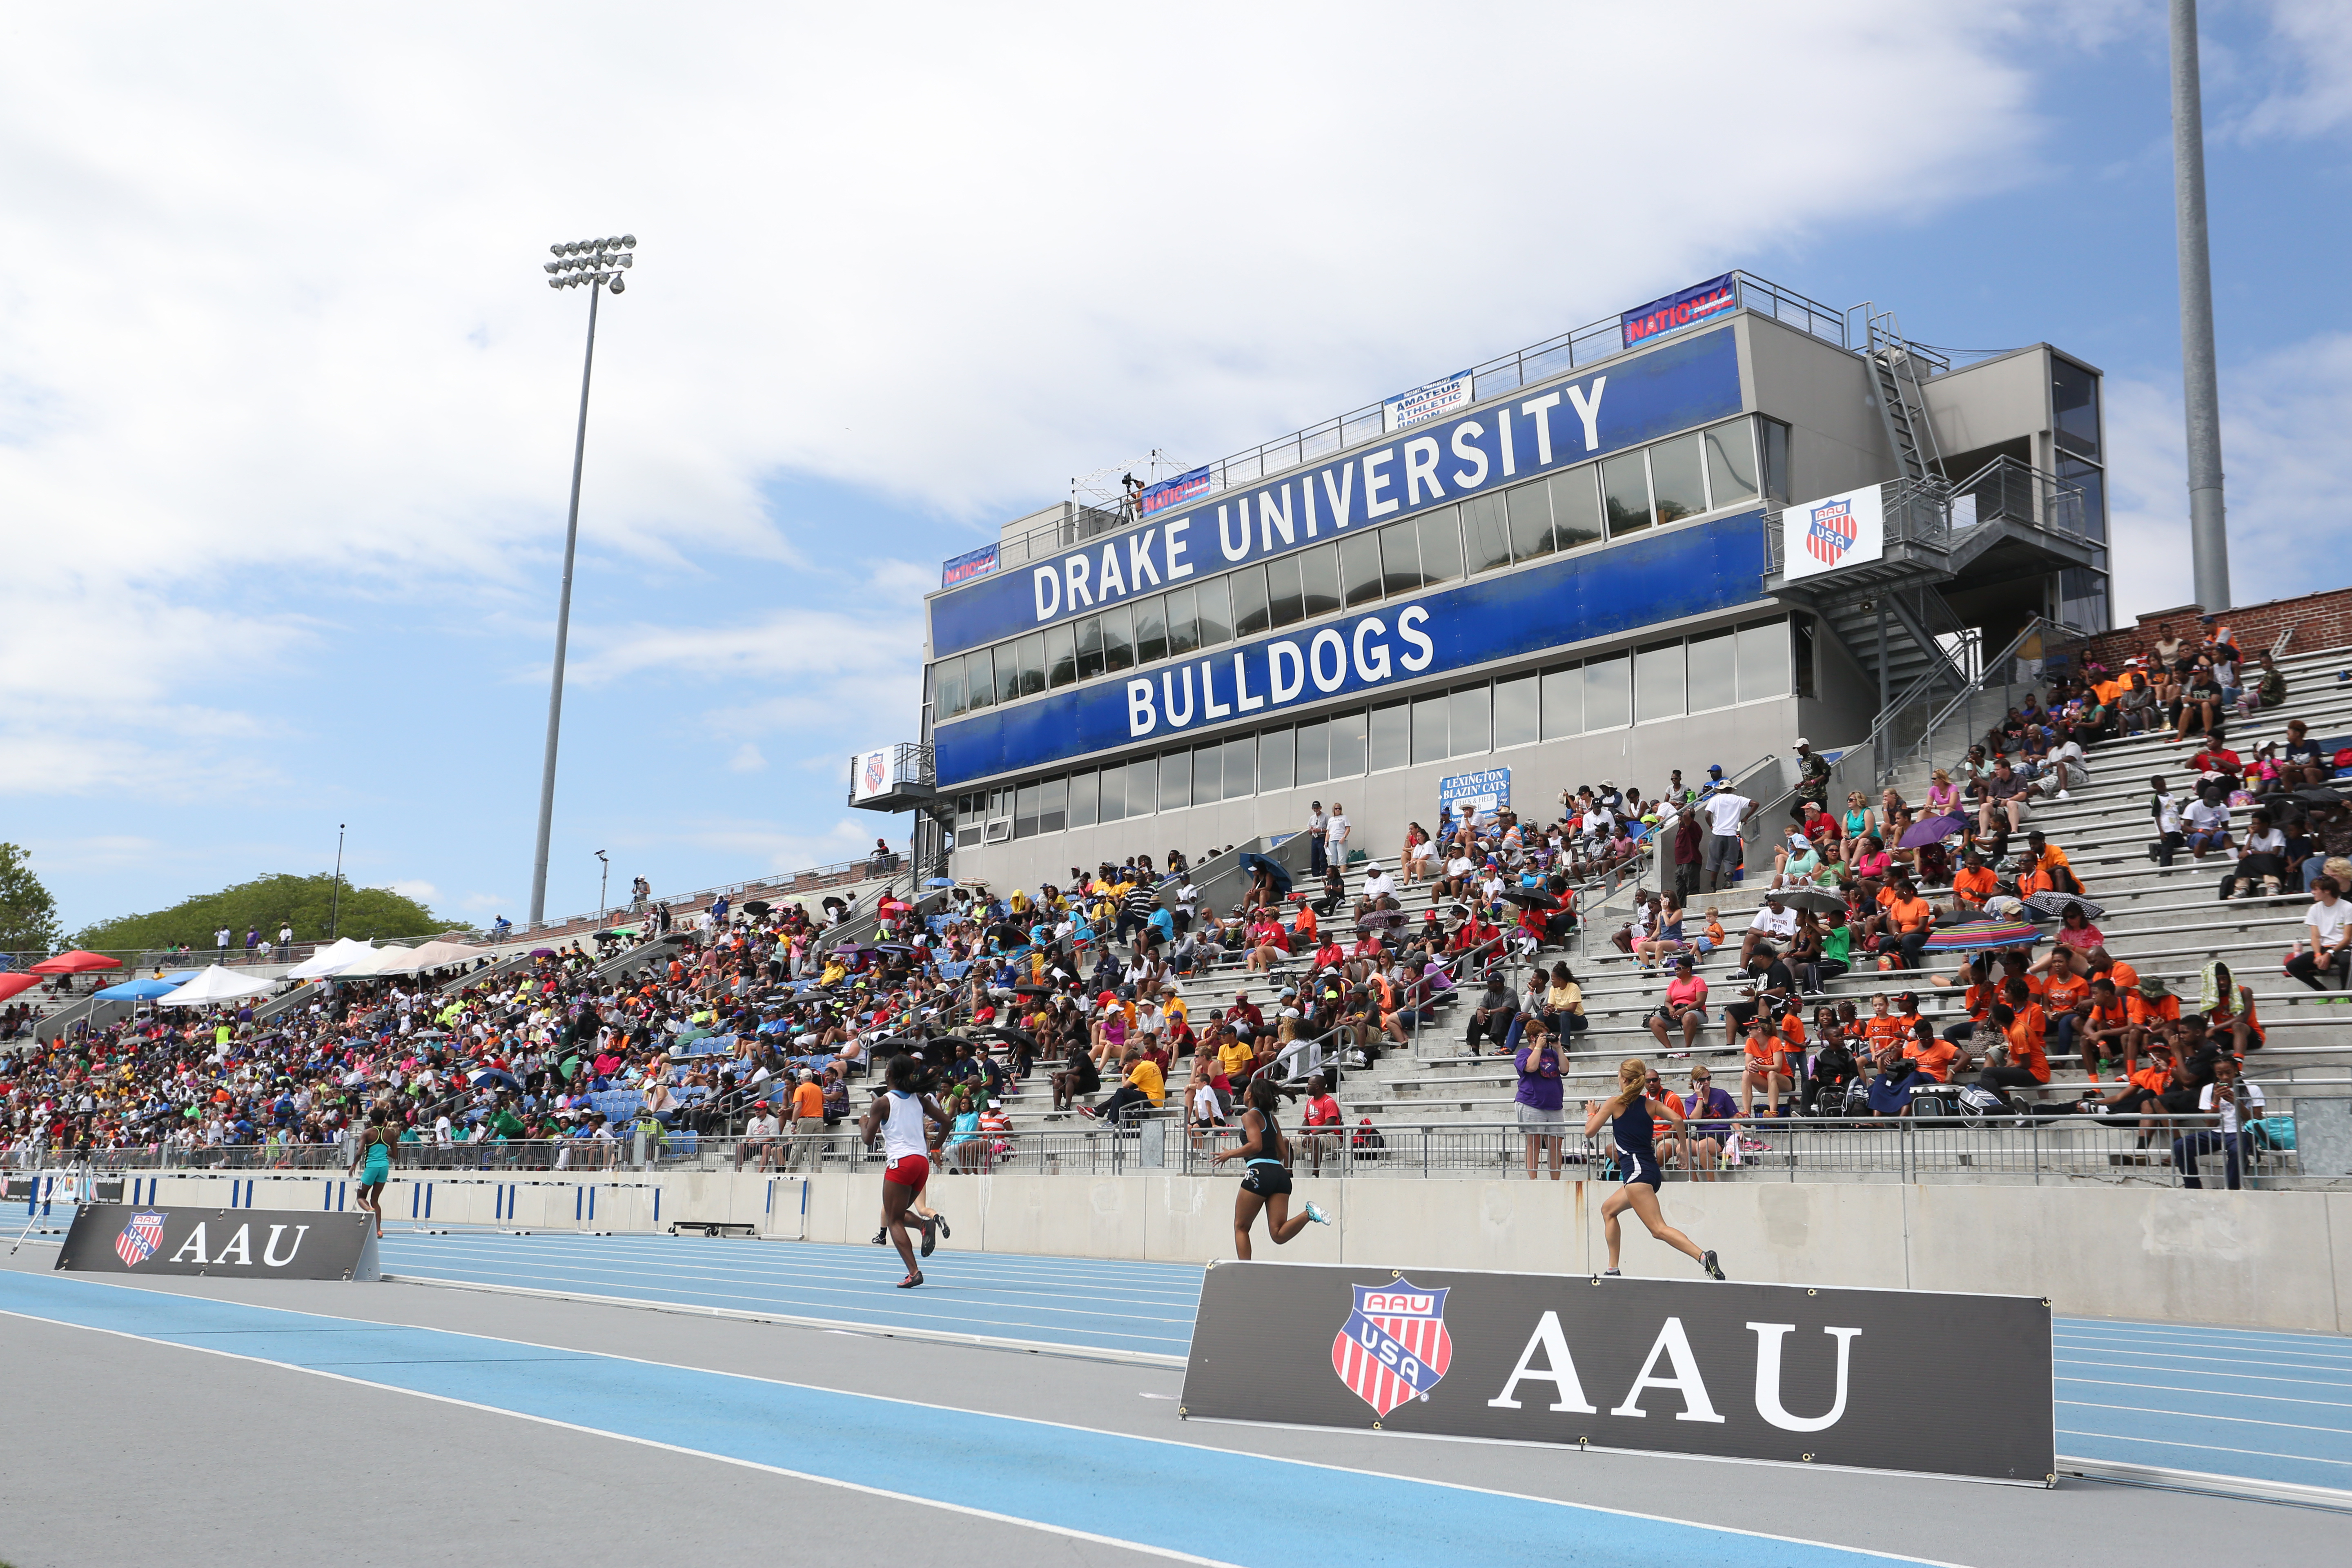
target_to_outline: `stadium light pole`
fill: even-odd
[[[593,853],[600,862],[600,896],[598,918],[598,923],[601,927],[604,922],[607,907],[607,893],[609,879],[609,861],[605,850],[600,849]]]
[[[2231,604],[2206,196],[2196,0],[2169,0],[2170,75],[2189,493],[2194,596],[2200,608],[2218,614]]]
[[[576,550],[577,522],[598,299],[607,287],[616,295],[625,290],[624,272],[633,265],[635,236],[625,236],[558,244],[549,247],[557,259],[543,265],[551,289],[589,286],[591,299],[562,569],[529,919],[533,928],[543,921],[570,606]]]
[[[346,824],[339,824],[337,860],[331,898],[331,925],[329,939],[331,942],[336,940],[339,927],[340,879],[341,864],[343,858]]]

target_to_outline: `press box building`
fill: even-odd
[[[2107,626],[2101,374],[2045,342],[1961,363],[1900,337],[1891,313],[1838,312],[1745,273],[1735,273],[1213,464],[1109,509],[1066,502],[1007,523],[997,544],[950,563],[928,608],[921,737],[855,760],[851,804],[917,811],[918,865],[1010,889],[1140,853],[1163,858],[1298,830],[1314,801],[1345,805],[1357,848],[1392,858],[1411,821],[1433,828],[1455,798],[1481,799],[1549,820],[1563,789],[1606,779],[1654,788],[1718,763],[1736,775],[1803,735],[1829,749],[1863,736],[1887,696],[2041,615],[2093,632]]]

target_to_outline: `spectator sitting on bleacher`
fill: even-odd
[[[2322,1000],[2336,1004],[2352,1000],[2340,993],[2352,992],[2352,906],[2342,898],[2342,887],[2333,877],[2320,876],[2311,884],[2315,902],[2306,913],[2304,949],[2286,960],[2286,973],[2324,995]],[[2332,977],[2339,995],[2325,996],[2326,980]]]

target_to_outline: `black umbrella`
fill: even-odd
[[[1001,922],[989,928],[987,934],[990,941],[1005,941],[1026,946],[1030,936],[1026,930],[1006,922]]]
[[[2342,803],[2347,798],[2342,792],[2329,788],[2315,786],[2294,791],[2293,797],[2297,801],[2315,805],[2329,805]]]
[[[1848,907],[1843,895],[1819,889],[1795,888],[1778,890],[1776,896],[1787,906],[1824,915],[1843,911]]]
[[[2103,906],[2081,895],[2048,890],[2033,894],[2021,900],[2023,905],[2042,919],[2062,920],[2067,907],[2072,905],[2079,908],[2087,919],[2095,921],[2106,913]]]
[[[1238,857],[1239,864],[1244,868],[1253,872],[1263,871],[1267,875],[1276,893],[1286,894],[1292,888],[1292,877],[1287,868],[1266,856],[1254,852],[1244,852]]]
[[[1506,889],[1499,896],[1504,900],[1527,909],[1542,910],[1558,907],[1558,900],[1549,893],[1538,890]]]
[[[752,900],[744,901],[740,907],[744,910],[756,915],[762,915],[770,911],[773,906],[766,900]]]
[[[1013,994],[1021,995],[1045,995],[1054,994],[1055,987],[1050,985],[1033,984],[1020,984],[1010,988]]]

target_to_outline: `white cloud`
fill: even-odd
[[[730,759],[728,765],[730,771],[737,773],[754,773],[765,770],[768,765],[767,760],[755,743],[746,742],[739,747]]]
[[[385,885],[390,891],[419,902],[428,902],[438,893],[436,885],[429,881],[418,879],[402,879]]]
[[[2242,605],[2343,584],[2346,531],[2339,500],[2344,485],[2342,432],[2352,427],[2352,332],[2318,336],[2225,371],[2221,378],[2223,463],[2233,602]],[[2190,603],[2184,425],[2179,384],[2110,377],[2106,384],[2116,624],[2128,625],[2136,615]]]
[[[2248,84],[2261,95],[2238,121],[2235,133],[2247,140],[2321,135],[2352,123],[2352,10],[2337,0],[2268,0],[2270,32],[2256,59],[2241,63],[2241,68],[2260,72],[2258,79]]]
[[[474,911],[482,912],[503,909],[511,905],[516,901],[503,895],[478,893],[468,893],[460,902],[464,909]]]

